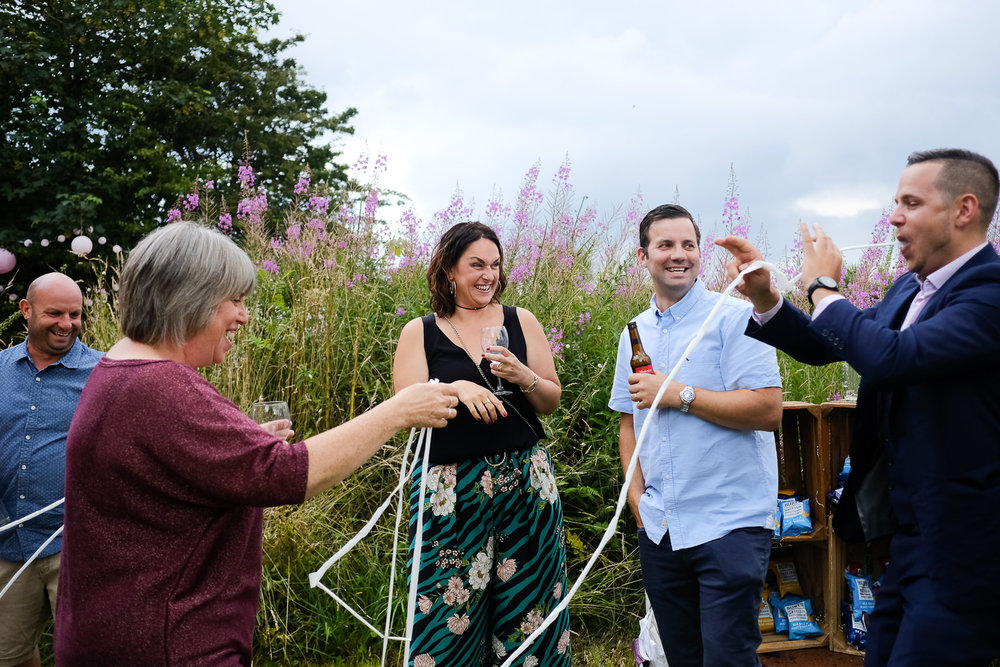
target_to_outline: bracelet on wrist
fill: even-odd
[[[521,390],[523,394],[530,394],[536,389],[539,379],[538,375],[533,373],[533,381],[526,387],[522,387]]]

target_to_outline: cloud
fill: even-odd
[[[808,194],[795,200],[795,206],[807,213],[830,218],[857,216],[862,213],[870,212],[875,213],[879,211],[888,203],[883,193],[873,188],[862,188],[851,191],[842,189],[821,191]]]

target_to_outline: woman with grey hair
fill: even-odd
[[[262,507],[303,502],[347,477],[399,429],[407,427],[443,427],[456,413],[457,397],[449,385],[425,383],[400,393],[350,422],[291,445],[255,424],[198,373],[198,368],[221,362],[232,343],[232,336],[248,319],[244,298],[255,286],[256,270],[249,258],[224,234],[181,221],[155,230],[132,250],[120,279],[119,314],[124,337],[108,351],[84,388],[67,440],[65,531],[55,635],[56,660],[59,665],[124,664],[150,666],[184,664],[249,665],[262,566]]]

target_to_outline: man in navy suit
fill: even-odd
[[[817,365],[845,359],[862,375],[851,448],[852,471],[833,522],[837,533],[850,541],[866,541],[891,533],[891,559],[871,620],[865,665],[986,665],[1000,654],[1000,259],[986,237],[998,198],[998,170],[988,158],[965,150],[943,149],[912,154],[900,180],[890,221],[909,271],[895,282],[881,302],[863,311],[837,293],[842,261],[840,251],[817,224],[814,237],[803,223],[802,281],[815,308],[811,318],[784,300],[772,286],[766,269],[747,274],[740,289],[755,305],[746,334],[780,348],[802,362]],[[761,254],[744,239],[729,237],[717,242],[735,255],[728,269],[732,276]]]

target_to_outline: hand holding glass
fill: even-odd
[[[489,352],[488,348],[494,346],[507,348],[509,344],[508,334],[506,329],[503,325],[486,327],[482,328],[481,335],[481,346],[484,352]],[[493,394],[500,396],[508,396],[513,392],[503,387],[501,379],[497,376],[497,387]]]
[[[250,406],[249,417],[270,433],[280,438],[287,440],[292,434],[289,408],[285,401],[267,401],[263,402],[256,402]]]

